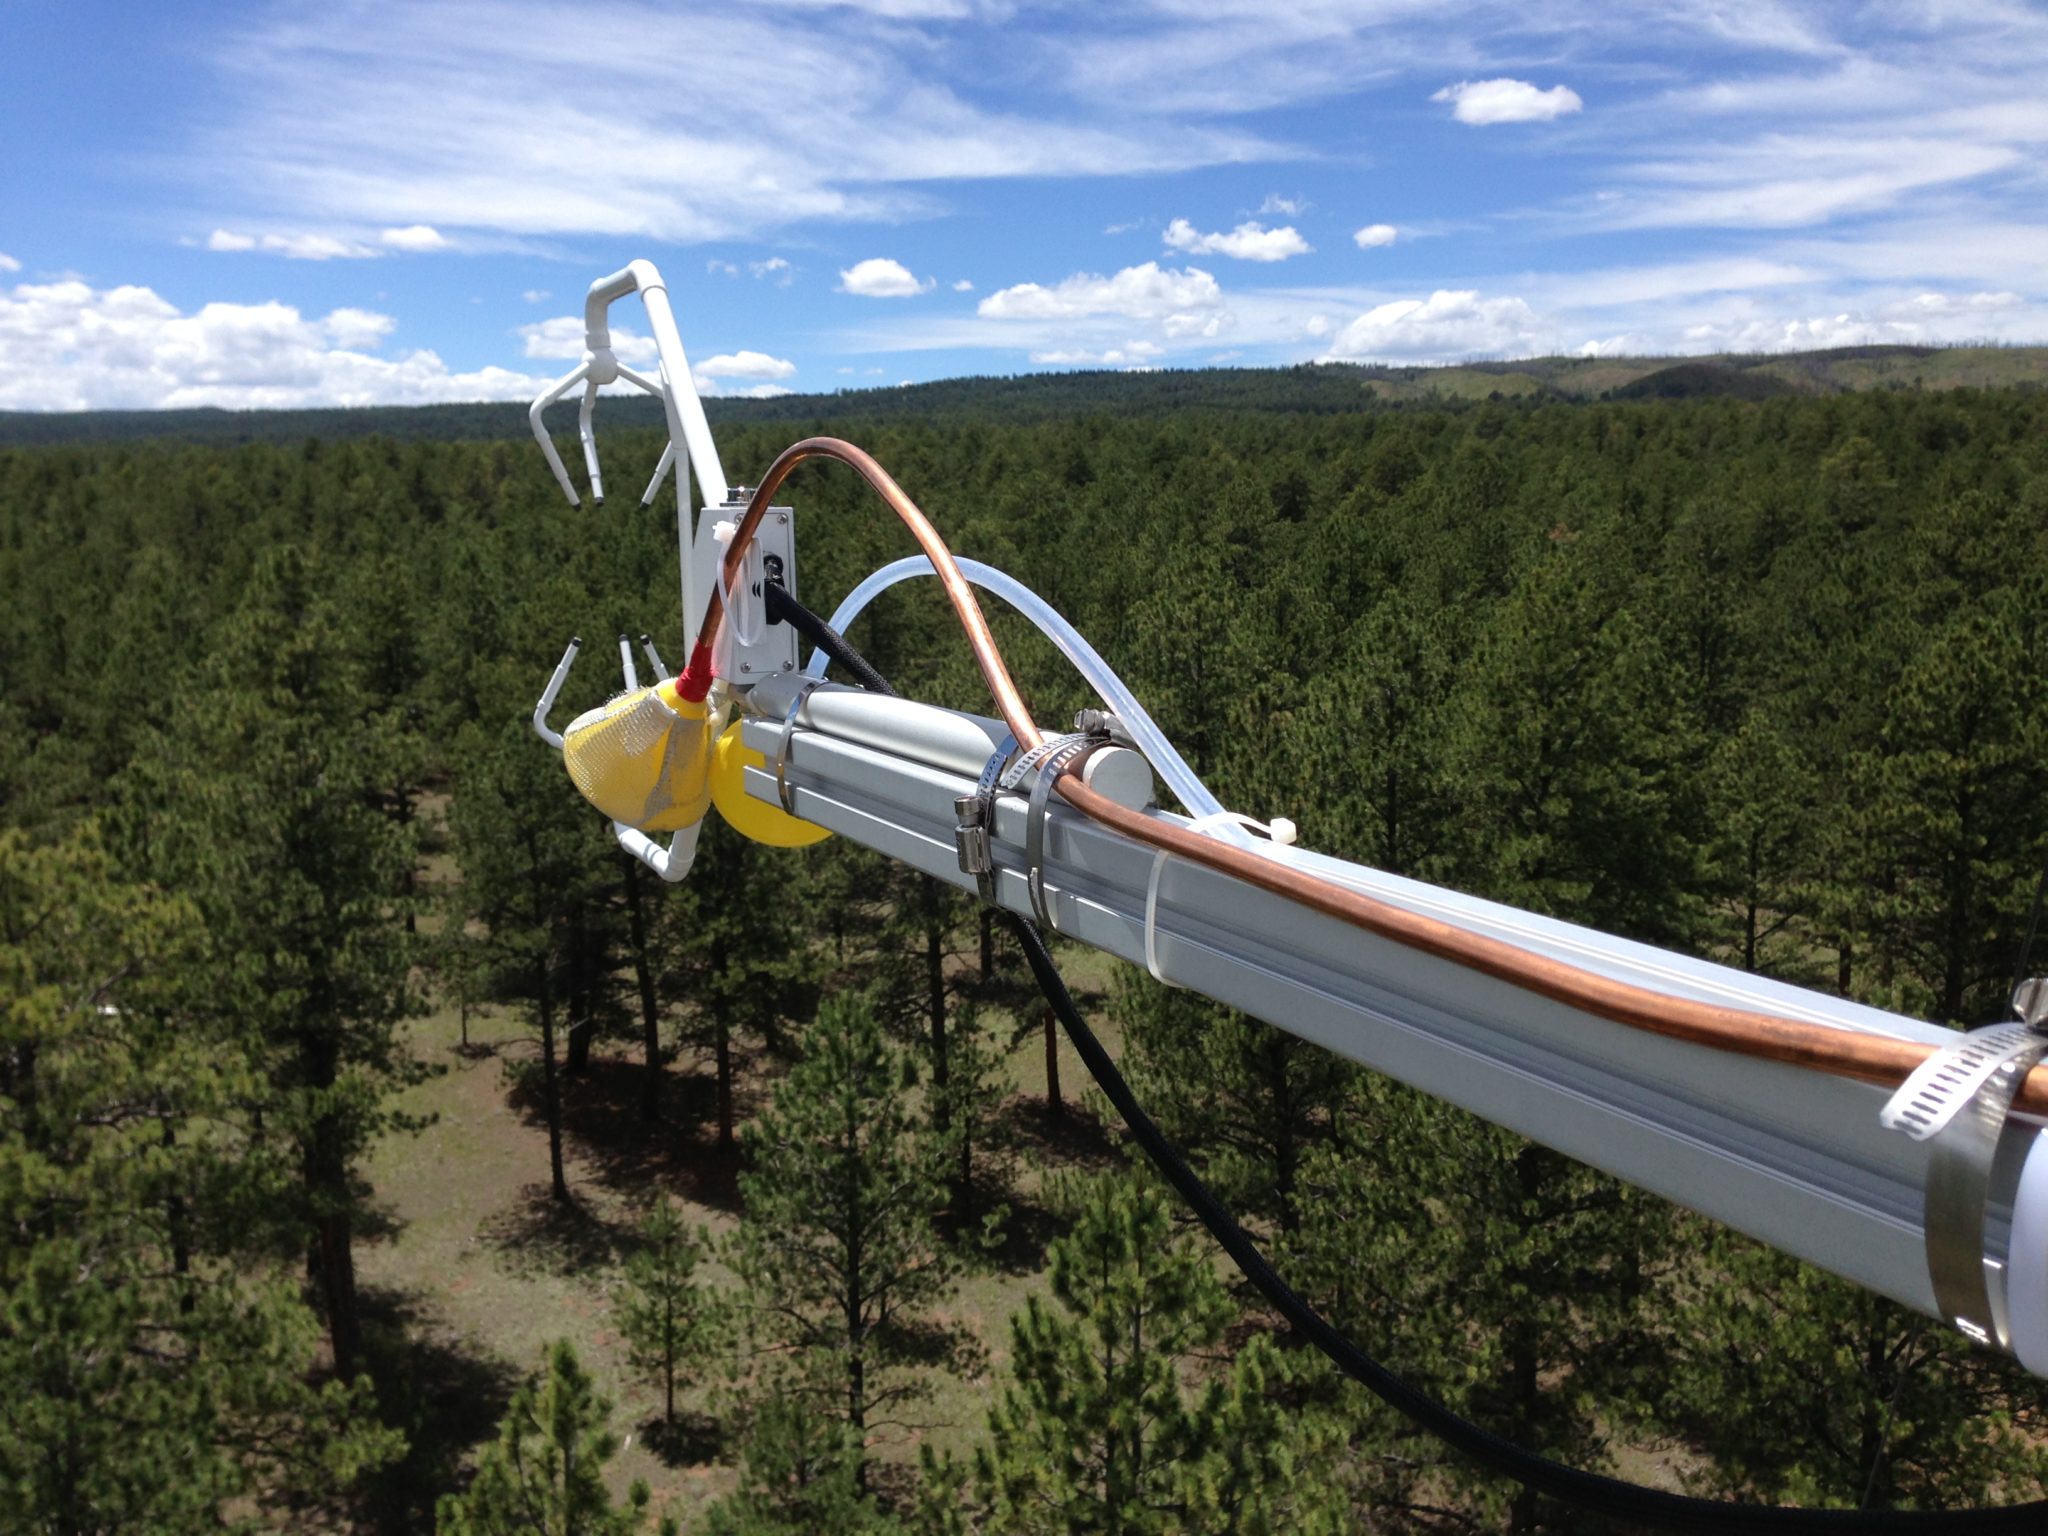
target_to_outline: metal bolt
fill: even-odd
[[[742,672],[750,672],[753,670],[750,662],[742,661]]]
[[[786,525],[789,519],[787,513],[777,513],[776,520],[778,524]]]

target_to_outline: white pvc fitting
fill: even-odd
[[[2012,1352],[2033,1375],[2048,1377],[2048,1131],[2037,1132],[2027,1152],[2014,1198],[2007,1262],[2007,1318]]]

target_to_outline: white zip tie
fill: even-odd
[[[1146,968],[1154,980],[1169,987],[1179,988],[1180,984],[1167,977],[1160,967],[1157,950],[1157,907],[1163,871],[1172,855],[1162,848],[1155,855],[1148,880],[1145,910],[1144,945]],[[1210,826],[1233,823],[1264,834],[1276,846],[1290,846],[1297,840],[1298,830],[1294,822],[1284,817],[1275,817],[1270,823],[1262,822],[1242,813],[1224,810],[1193,818],[1187,825],[1188,831],[1205,834]]]
[[[739,607],[725,581],[725,556],[722,552],[713,570],[719,583],[719,598],[725,599],[725,625],[719,629],[719,653],[714,671],[723,674],[730,671],[734,647],[741,649],[758,644],[767,626],[768,594],[762,591],[762,608],[753,614],[754,630],[741,629]],[[760,562],[760,541],[755,541],[739,561],[739,593],[751,602],[754,597],[754,574]],[[740,525],[721,517],[711,527],[711,538],[723,552],[731,549]]]

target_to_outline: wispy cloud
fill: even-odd
[[[321,233],[271,234],[251,235],[216,227],[205,241],[207,250],[223,253],[264,252],[298,260],[366,259],[379,255],[377,247],[362,242]]]
[[[1375,223],[1359,228],[1353,235],[1354,244],[1362,250],[1388,246],[1394,243],[1398,236],[1398,231],[1395,225],[1384,223]]]
[[[543,0],[478,0],[394,9],[345,0],[317,11],[293,7],[263,16],[219,56],[227,85],[215,127],[201,138],[194,179],[215,199],[294,211],[322,224],[486,230],[512,235],[629,234],[672,240],[733,239],[807,220],[896,219],[930,209],[928,185],[961,178],[1118,175],[1175,170],[1273,153],[1259,137],[1229,126],[1189,123],[1169,133],[1101,111],[999,109],[965,80],[936,78],[917,26],[954,13],[915,4],[886,12],[903,24],[882,26],[853,7],[676,8],[607,0],[566,10]],[[676,89],[675,59],[743,60],[750,94],[779,104],[774,112],[705,113],[701,97]]]
[[[1029,353],[1032,363],[1055,366],[1087,365],[1113,367],[1144,363],[1163,355],[1164,347],[1141,339],[1128,342],[1121,346],[1095,351],[1084,349],[1055,349]]]

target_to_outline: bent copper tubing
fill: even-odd
[[[1366,931],[1615,1023],[1705,1047],[1894,1087],[1938,1050],[1935,1045],[1793,1020],[1665,994],[1584,969],[1339,886],[1259,853],[1193,832],[1120,805],[1086,785],[1070,763],[1054,783],[1061,797],[1086,817],[1145,846],[1207,867]],[[1000,655],[984,614],[951,552],[921,510],[867,452],[835,438],[810,438],[792,445],[775,460],[754,492],[725,557],[727,585],[737,578],[746,548],[773,494],[798,464],[812,458],[838,459],[860,473],[911,531],[937,572],[1003,720],[1026,751],[1042,739]],[[2015,1109],[2048,1116],[2048,1064],[2033,1069],[2015,1097]],[[722,622],[722,601],[714,589],[698,639],[709,648]]]

